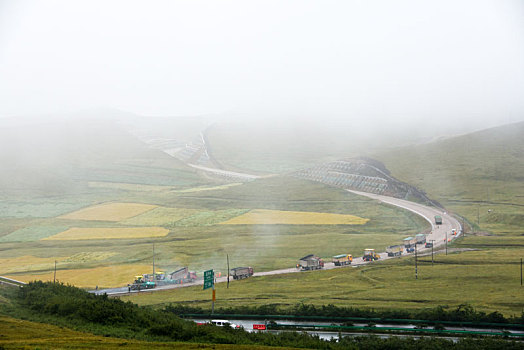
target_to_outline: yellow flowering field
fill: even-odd
[[[29,255],[10,258],[0,258],[0,273],[4,274],[13,273],[21,271],[40,271],[42,270],[53,269],[55,260],[59,261],[64,259],[66,257],[58,257],[42,258]]]
[[[226,225],[237,225],[254,224],[258,225],[267,224],[307,225],[362,225],[370,221],[367,219],[352,215],[312,212],[283,211],[259,209],[254,209],[244,214],[223,222],[219,224]]]
[[[152,266],[144,264],[131,264],[127,265],[106,266],[86,269],[79,269],[61,270],[59,265],[56,275],[56,279],[60,282],[72,284],[78,287],[94,288],[95,286],[104,287],[119,287],[133,282],[134,276],[152,272]],[[52,281],[54,276],[54,271],[51,270],[42,274],[31,273],[25,274],[7,275],[6,277],[25,282],[29,282],[35,280]]]
[[[44,258],[28,255],[9,258],[0,258],[0,274],[6,274],[23,272],[53,270],[55,261],[59,264],[68,263],[91,263],[105,260],[118,254],[114,252],[82,252],[70,256],[54,257],[48,257]]]
[[[158,207],[155,205],[137,203],[105,203],[85,208],[84,208],[74,212],[60,216],[61,219],[82,220],[107,221],[119,221],[133,217]]]
[[[127,239],[142,238],[161,237],[165,236],[169,233],[168,229],[160,227],[141,227],[107,228],[78,228],[74,227],[49,237],[44,238],[43,240],[79,240],[102,239]]]

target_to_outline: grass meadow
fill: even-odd
[[[313,253],[329,259],[334,254],[349,253],[359,257],[365,248],[383,249],[390,244],[399,243],[404,237],[427,229],[428,225],[424,220],[410,213],[319,184],[286,177],[272,177],[241,185],[221,186],[204,191],[173,192],[172,187],[154,191],[136,191],[111,187],[101,192],[89,193],[85,199],[93,201],[73,213],[66,206],[53,217],[6,218],[0,225],[0,247],[3,259],[16,259],[16,268],[0,263],[0,273],[25,280],[40,278],[49,279],[57,259],[60,281],[86,287],[117,287],[131,282],[134,276],[145,272],[132,266],[152,266],[154,242],[156,267],[171,272],[181,266],[187,266],[198,273],[211,268],[221,272],[226,270],[226,254],[233,265],[251,265],[257,272],[295,266],[297,258]],[[303,220],[314,216],[324,219],[317,224],[246,224],[224,225],[220,224],[251,211],[277,213],[300,212]],[[332,216],[339,218],[364,217],[370,221],[360,225],[334,224],[325,221]],[[111,271],[109,277],[127,273],[127,278],[118,277],[113,280],[100,272],[103,267]],[[110,216],[101,209],[109,205],[113,210]],[[99,185],[94,191],[102,191]],[[40,258],[42,263],[34,263]],[[77,258],[83,254],[85,259]]]
[[[240,281],[234,281],[227,289],[225,283],[216,284],[216,308],[273,304],[288,308],[300,303],[318,305],[329,304],[381,310],[394,309],[409,309],[432,308],[437,306],[454,307],[467,302],[477,309],[488,312],[498,311],[507,316],[519,316],[524,310],[524,299],[520,282],[520,261],[518,257],[524,253],[524,248],[516,248],[506,252],[495,250],[467,251],[445,255],[442,251],[435,255],[435,264],[431,265],[431,256],[420,257],[418,264],[418,279],[415,279],[414,258],[407,258],[376,262],[371,265],[359,267],[347,267],[324,271],[304,272],[282,275],[255,277]],[[121,298],[143,305],[154,305],[161,306],[170,303],[183,303],[190,306],[198,306],[210,309],[210,290],[203,291],[201,286],[180,289],[132,296]],[[468,244],[469,238],[465,238],[464,244]]]
[[[71,284],[83,288],[94,288],[94,286],[104,287],[111,286],[125,286],[133,281],[133,275],[141,275],[147,273],[152,273],[151,265],[141,264],[124,264],[112,266],[104,266],[89,268],[74,268],[75,264],[71,264],[64,262],[57,265],[56,281]],[[6,276],[26,283],[34,280],[51,281],[55,278],[52,262],[47,270],[46,268],[44,272],[28,273],[21,273]]]
[[[117,338],[90,334],[73,330],[60,326],[56,326],[48,324],[26,321],[4,316],[0,316],[0,324],[2,324],[0,331],[0,348],[5,349],[90,349],[98,348],[109,349],[149,349],[153,348],[158,349],[217,349],[222,350],[235,349],[291,349],[289,348],[260,346],[252,345],[247,346],[239,345],[217,344],[188,343],[176,342],[156,342]]]
[[[62,219],[83,220],[110,221],[114,221],[116,222],[133,217],[156,208],[157,206],[139,203],[106,203],[89,207],[58,217]]]

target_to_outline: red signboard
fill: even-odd
[[[256,330],[266,330],[266,325],[264,324],[253,324],[253,329]]]

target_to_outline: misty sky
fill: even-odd
[[[280,117],[327,118],[346,120],[362,116],[373,119],[424,120],[433,119],[470,121],[480,119],[491,125],[524,119],[524,0],[423,1],[353,0],[203,1],[0,1],[0,117],[103,107],[116,108],[143,115],[174,116],[207,114],[236,115],[249,114]]]

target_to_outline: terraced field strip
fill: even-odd
[[[56,279],[61,282],[72,284],[78,287],[94,288],[95,286],[106,287],[120,287],[132,282],[134,276],[152,272],[152,266],[144,264],[127,264],[125,265],[106,266],[86,269],[57,270]],[[54,272],[51,267],[46,273],[31,273],[8,275],[6,277],[21,281],[26,283],[35,280],[52,281],[54,277]]]
[[[58,217],[62,219],[79,220],[108,221],[112,221],[116,222],[133,217],[158,207],[155,205],[136,203],[106,203],[86,208]]]
[[[0,273],[4,275],[7,274],[19,272],[36,271],[49,270],[53,268],[55,260],[58,261],[65,259],[67,257],[55,257],[43,258],[32,256],[27,255],[11,258],[0,258]]]
[[[133,227],[131,228],[71,228],[65,231],[43,239],[44,240],[73,240],[118,239],[152,238],[153,237],[163,237],[170,233],[168,229],[161,227]]]
[[[139,184],[127,183],[103,182],[92,181],[94,182],[88,182],[88,186],[91,188],[101,188],[116,189],[130,191],[150,192],[151,191],[162,191],[169,190],[173,188],[173,186],[160,186]]]
[[[197,209],[175,208],[162,207],[158,207],[139,215],[126,220],[120,222],[120,224],[138,226],[143,226],[147,225],[151,226],[162,225],[172,225],[177,221],[191,216],[201,212]]]
[[[71,265],[87,263],[94,263],[106,260],[119,254],[115,252],[83,252],[68,256],[44,257],[38,257],[30,255],[18,256],[20,257],[4,258],[0,259],[0,274],[4,274],[23,273],[45,271],[54,269],[54,265],[55,261],[60,264],[63,269],[64,264]]]
[[[15,231],[0,238],[0,242],[27,242],[36,241],[56,234],[62,232],[69,228],[66,226],[30,226]]]
[[[210,191],[227,189],[228,188],[238,186],[243,184],[241,183],[230,183],[232,184],[228,184],[216,186],[207,186],[188,188],[190,189],[176,190],[175,190],[171,192],[180,193],[190,193],[206,191]]]
[[[367,223],[369,219],[359,217],[352,215],[312,212],[287,211],[256,209],[244,214],[221,223],[223,225],[253,225],[276,224],[299,225],[362,225]]]

